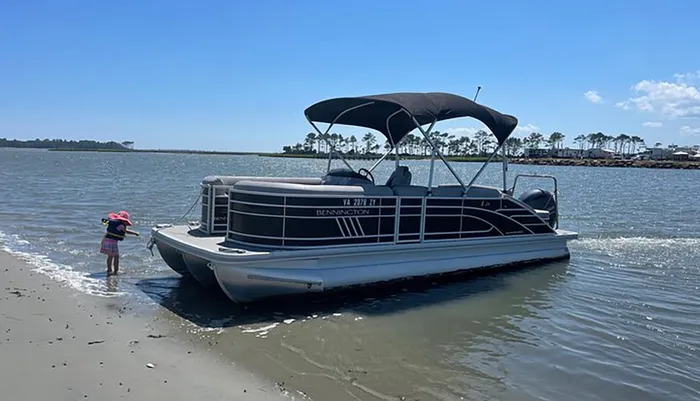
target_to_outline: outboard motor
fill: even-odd
[[[551,192],[540,189],[536,189],[523,193],[518,199],[534,209],[545,210],[549,212],[548,224],[553,228],[558,220],[556,199]]]

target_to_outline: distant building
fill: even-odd
[[[523,156],[526,158],[537,158],[550,157],[551,151],[550,149],[529,148],[525,148],[523,152]]]
[[[613,150],[601,148],[591,148],[593,149],[588,149],[586,152],[586,157],[589,158],[599,159],[604,158],[614,158],[616,154]]]
[[[585,152],[583,149],[567,148],[559,148],[551,150],[552,157],[563,158],[582,158]]]
[[[650,158],[653,160],[668,160],[681,158],[686,157],[682,154],[685,153],[689,157],[695,153],[692,147],[687,147],[664,148],[648,148],[647,151],[650,152]],[[677,153],[682,153],[678,155],[674,155]]]
[[[646,150],[650,152],[649,156],[651,160],[662,160],[671,159],[674,152],[674,149],[666,148],[654,147],[656,148],[649,148]]]
[[[687,161],[689,158],[689,154],[686,152],[681,151],[677,151],[672,154],[672,159],[676,161]]]

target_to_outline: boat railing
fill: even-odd
[[[558,217],[558,185],[556,177],[551,175],[537,174],[517,174],[514,179],[513,185],[510,189],[505,192],[509,193],[511,196],[515,196],[515,190],[517,185],[518,179],[522,177],[525,178],[551,179],[554,184],[554,189],[555,211]],[[558,218],[555,223],[555,228],[559,228]]]
[[[231,187],[230,185],[221,185],[201,184],[201,216],[199,230],[208,235],[226,235],[228,224],[228,209],[229,205],[228,192]]]

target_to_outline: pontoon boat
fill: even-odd
[[[514,198],[515,186],[522,175],[516,176],[511,188],[506,187],[507,160],[503,151],[503,188],[475,185],[477,179],[503,146],[517,125],[517,119],[460,96],[446,93],[396,93],[370,96],[335,98],[316,103],[305,110],[307,120],[319,134],[324,134],[315,123],[328,123],[327,133],[337,124],[373,129],[384,135],[392,147],[371,168],[355,170],[331,145],[327,173],[322,177],[279,178],[275,177],[209,176],[203,180],[201,188],[201,220],[195,224],[154,226],[150,247],[155,245],[165,262],[178,273],[192,277],[206,286],[219,286],[232,301],[245,302],[281,295],[299,294],[474,269],[565,258],[569,257],[567,241],[578,238],[578,233],[559,229],[556,178],[549,176],[526,175],[554,180],[554,192],[537,189]],[[472,117],[484,123],[497,139],[498,146],[471,180],[465,184],[428,135],[436,122],[461,117]],[[429,179],[426,186],[414,185],[409,167],[400,165],[399,144],[413,129],[418,129],[432,148]],[[457,185],[433,185],[434,165],[437,155],[457,180]],[[394,151],[395,170],[385,183],[376,182],[371,172]],[[348,168],[331,169],[331,160],[336,153]]]

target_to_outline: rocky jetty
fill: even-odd
[[[508,163],[517,164],[548,165],[559,166],[577,166],[600,167],[622,167],[645,168],[676,169],[700,169],[700,162],[692,161],[668,161],[646,160],[630,160],[608,159],[574,159],[552,158],[511,158]]]

